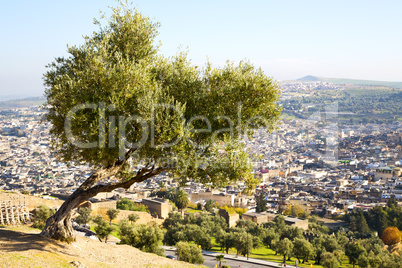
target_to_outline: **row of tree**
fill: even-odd
[[[188,256],[184,253],[201,251],[198,247],[209,251],[214,245],[211,238],[215,238],[216,243],[221,247],[222,252],[229,253],[230,249],[235,249],[238,255],[247,255],[254,249],[262,246],[266,246],[286,259],[297,258],[299,262],[304,263],[313,260],[324,267],[337,267],[344,261],[346,256],[352,265],[357,264],[361,267],[402,267],[402,257],[390,254],[387,250],[384,250],[384,244],[394,244],[401,242],[401,233],[397,227],[387,227],[382,234],[382,241],[369,228],[365,235],[360,234],[361,230],[365,230],[364,217],[358,210],[355,217],[364,222],[359,225],[355,231],[346,232],[341,230],[331,233],[329,229],[318,223],[316,217],[311,217],[307,234],[300,228],[285,225],[284,216],[278,216],[271,222],[259,225],[249,220],[239,220],[235,227],[229,228],[226,222],[221,216],[202,213],[197,217],[192,213],[183,218],[180,214],[171,212],[161,228],[157,224],[147,225],[135,225],[139,215],[131,214],[128,219],[120,221],[117,228],[110,223],[118,216],[118,210],[110,209],[106,213],[109,219],[109,223],[100,214],[93,219],[90,208],[80,208],[76,219],[78,223],[86,225],[91,220],[95,225],[95,230],[99,239],[106,241],[111,232],[118,230],[122,244],[129,244],[143,251],[163,255],[163,249],[159,247],[162,242],[166,245],[176,246],[178,254],[182,260],[197,263],[202,263],[202,256],[192,254]],[[34,226],[43,228],[45,219],[54,212],[44,205],[36,209],[34,220]],[[392,203],[387,208],[396,209]]]
[[[300,228],[285,225],[284,216],[279,216],[269,223],[258,225],[248,220],[239,220],[235,227],[229,228],[220,216],[201,214],[199,218],[189,215],[184,218],[177,214],[171,213],[163,225],[166,230],[163,242],[168,245],[174,245],[183,241],[198,244],[205,250],[209,250],[212,246],[212,236],[223,252],[229,253],[230,249],[235,249],[238,255],[247,255],[255,248],[266,246],[286,259],[297,258],[299,262],[305,263],[311,260],[325,267],[337,267],[344,261],[346,256],[352,265],[358,264],[362,267],[398,267],[402,262],[402,258],[390,254],[387,250],[383,250],[384,242],[371,232],[364,238],[357,232],[336,231],[331,233],[329,229],[318,223],[315,217],[310,218],[308,234]]]
[[[387,203],[385,207],[380,206],[376,206],[364,213],[360,208],[352,212],[345,215],[344,219],[350,226],[351,230],[359,232],[362,236],[366,235],[370,233],[370,229],[377,231],[380,236],[383,234],[384,230],[388,227],[396,227],[400,230],[402,230],[402,207],[398,207],[397,202],[391,198]]]

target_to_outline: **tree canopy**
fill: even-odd
[[[241,178],[253,182],[249,174],[250,166],[246,165],[247,156],[238,142],[239,134],[244,134],[250,129],[263,126],[272,129],[276,124],[280,111],[276,103],[279,96],[279,89],[276,83],[265,75],[261,69],[257,69],[250,63],[243,61],[236,65],[230,62],[220,68],[215,68],[209,63],[203,68],[192,64],[185,53],[181,52],[169,59],[157,54],[158,48],[153,42],[158,33],[158,25],[137,11],[128,7],[112,8],[113,14],[104,28],[98,20],[99,31],[90,36],[86,36],[84,45],[68,47],[69,57],[60,57],[48,66],[49,70],[45,75],[46,94],[49,113],[46,118],[52,123],[53,147],[61,159],[67,162],[87,163],[97,167],[105,168],[115,164],[118,159],[130,158],[133,164],[141,164],[172,171],[180,180],[189,178],[220,185]],[[176,168],[172,169],[164,160],[177,158]],[[120,169],[116,176],[129,178],[129,174]],[[207,168],[201,165],[210,163]]]
[[[47,114],[45,119],[51,123],[52,147],[59,159],[70,164],[89,164],[95,171],[73,194],[48,225],[53,224],[54,230],[47,229],[41,234],[56,237],[64,237],[61,223],[71,209],[100,192],[109,192],[118,188],[128,188],[136,182],[140,182],[166,171],[182,184],[190,180],[209,184],[216,188],[242,179],[250,189],[259,181],[252,175],[252,164],[241,140],[243,135],[252,133],[253,129],[264,127],[269,131],[276,127],[281,109],[277,104],[280,93],[278,84],[246,60],[237,64],[228,61],[223,67],[214,67],[209,62],[203,67],[193,65],[185,52],[180,52],[175,56],[168,58],[158,53],[158,45],[155,41],[159,25],[129,6],[122,3],[120,7],[112,8],[112,13],[105,24],[95,20],[100,29],[85,37],[82,45],[68,47],[69,56],[56,58],[44,75]],[[113,176],[113,182],[108,181]]]

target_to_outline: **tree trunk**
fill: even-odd
[[[47,219],[45,227],[41,233],[41,235],[58,240],[65,241],[69,243],[75,241],[75,236],[71,221],[71,216],[72,210],[76,208],[81,204],[101,192],[110,192],[118,188],[122,188],[127,189],[136,182],[140,182],[157,175],[168,169],[163,167],[155,168],[154,166],[149,168],[148,167],[140,169],[135,175],[127,180],[123,180],[119,182],[111,183],[105,185],[101,184],[95,185],[100,181],[109,177],[117,174],[128,158],[130,152],[127,152],[125,160],[119,160],[113,165],[104,169],[99,170],[95,172],[66,200],[54,215]]]
[[[58,240],[64,241],[69,243],[75,241],[75,236],[71,221],[71,214],[72,210],[78,207],[82,203],[92,197],[79,189],[77,189],[62,205],[54,215],[47,219],[45,227],[41,233],[41,235]]]

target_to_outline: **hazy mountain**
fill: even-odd
[[[2,101],[0,101],[0,109],[4,109],[19,108],[25,107],[36,106],[44,104],[45,100],[46,99],[42,96],[40,97],[35,97],[19,99],[14,99]]]
[[[402,88],[402,82],[377,81],[369,80],[348,79],[342,78],[329,78],[309,75],[304,77],[303,77],[296,80],[296,81],[301,82],[318,82],[316,81],[325,82],[330,82],[334,84],[347,84],[355,85],[376,86],[384,86],[394,88]]]

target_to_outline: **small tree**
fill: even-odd
[[[288,238],[284,238],[284,239],[279,241],[277,244],[277,249],[278,253],[284,256],[285,259],[287,256],[289,261],[291,257],[293,252],[293,244]]]
[[[97,225],[95,228],[96,235],[97,235],[100,241],[102,241],[103,238],[106,244],[107,243],[107,239],[110,234],[114,231],[114,227],[111,225],[106,221],[105,221],[101,215],[99,215],[95,218],[94,223],[95,221]]]
[[[86,226],[86,224],[92,220],[92,210],[91,208],[87,208],[81,207],[80,209],[79,207],[78,214],[79,214],[76,219],[76,222],[79,224],[84,224],[82,225]]]
[[[235,240],[235,234],[234,234],[231,232],[226,232],[222,230],[216,236],[216,242],[220,245],[222,250],[226,252],[227,255],[228,253],[230,248],[234,247],[236,243]]]
[[[204,205],[206,211],[211,212],[215,211],[214,210],[214,208],[218,207],[217,206],[216,202],[211,199],[209,200],[205,203],[205,207]]]
[[[33,223],[32,227],[40,229],[43,229],[45,226],[46,220],[55,213],[55,209],[51,209],[47,206],[45,205],[41,205],[35,209],[35,214],[33,218]]]
[[[174,201],[174,202],[176,206],[181,212],[182,216],[183,214],[183,209],[185,209],[189,203],[189,201],[187,193],[182,190],[179,190],[176,194]]]
[[[109,208],[106,213],[109,218],[110,222],[110,226],[112,222],[112,221],[117,218],[118,214],[119,214],[119,210],[111,208]]]
[[[271,228],[266,231],[264,236],[263,238],[263,242],[265,246],[272,249],[272,242],[278,240],[279,240],[280,234],[277,232],[272,228]]]
[[[237,254],[241,254],[241,255],[245,256],[249,254],[253,248],[253,237],[249,234],[247,232],[243,231],[244,232],[239,232],[234,235],[234,239],[235,247],[237,251]]]
[[[155,225],[149,226],[143,225],[135,226],[127,222],[127,220],[123,220],[119,222],[121,240],[120,244],[127,244],[137,248],[145,252],[155,253],[156,254],[162,256],[165,251],[159,246],[162,241],[164,234],[163,230],[159,226]]]
[[[215,256],[216,261],[219,263],[218,266],[220,268],[222,267],[222,260],[224,259],[224,255],[223,254]]]
[[[360,255],[366,253],[365,249],[359,244],[355,242],[351,243],[349,243],[346,247],[345,255],[349,258],[349,262],[355,267],[355,263],[356,265],[360,256]]]
[[[267,206],[267,201],[264,196],[263,194],[259,194],[256,198],[256,211],[257,213],[261,212],[265,212],[267,209],[266,204]]]
[[[398,229],[397,227],[389,227],[384,230],[384,231],[381,238],[385,245],[391,245],[399,243],[401,240],[401,233]]]
[[[134,213],[132,215],[131,213],[128,217],[128,220],[133,223],[134,223],[140,218],[139,215],[138,215]]]
[[[203,231],[201,231],[195,238],[194,240],[197,245],[200,245],[203,250],[210,250],[213,246],[212,241],[211,243],[211,238],[209,234]]]
[[[338,268],[338,259],[335,257],[333,253],[327,252],[325,252],[321,254],[321,259],[320,263],[323,267],[328,268]]]
[[[178,242],[176,246],[176,254],[181,262],[182,261],[183,261],[196,264],[203,264],[204,262],[204,258],[202,257],[202,253],[200,248],[196,245],[194,244],[190,244],[186,242]]]
[[[306,260],[307,262],[309,258],[313,256],[314,252],[314,248],[311,243],[307,240],[303,238],[295,238],[294,243],[293,241],[294,247],[294,254],[298,259],[300,263],[301,258],[303,261],[304,264]]]

